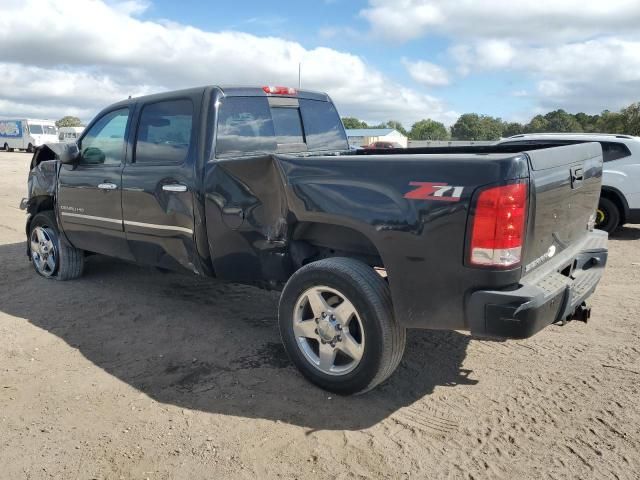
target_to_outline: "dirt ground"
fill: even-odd
[[[290,364],[279,342],[276,324],[277,294],[149,269],[98,256],[90,258],[83,279],[72,282],[49,281],[35,275],[25,255],[24,213],[17,206],[25,194],[29,154],[0,152],[0,467],[0,478],[121,479],[297,479],[508,478],[640,478],[640,227],[627,226],[611,239],[608,271],[593,300],[594,314],[588,326],[576,321],[564,327],[551,327],[527,341],[492,342],[473,339],[464,333],[411,331],[403,363],[392,378],[373,392],[353,399],[333,396],[307,383]]]

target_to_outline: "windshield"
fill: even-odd
[[[44,128],[44,133],[48,135],[56,135],[56,128],[53,126],[45,125]]]
[[[30,124],[29,127],[30,132],[33,134],[43,134],[43,129],[42,125],[32,124]]]
[[[216,157],[224,157],[254,153],[298,152],[315,151],[334,151],[349,150],[347,139],[338,113],[331,102],[303,99],[295,100],[289,105],[270,105],[267,97],[226,97],[221,100],[218,117],[216,148]]]

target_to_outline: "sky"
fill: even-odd
[[[280,1],[106,0],[4,0],[0,22],[0,116],[51,118],[74,115],[88,122],[102,107],[126,97],[209,84],[274,85],[297,86],[300,63],[302,88],[329,92],[342,116],[354,116],[371,123],[397,119],[407,127],[421,118],[431,118],[451,126],[460,114],[472,112],[501,117],[505,120],[527,122],[533,115],[560,108],[573,112],[598,113],[605,109],[617,110],[640,99],[640,0],[352,0]]]

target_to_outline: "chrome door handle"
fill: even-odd
[[[98,185],[98,188],[104,190],[113,190],[117,189],[117,185],[113,183],[102,183]]]
[[[172,192],[186,192],[187,190],[187,186],[182,184],[167,184],[162,186],[162,190]]]

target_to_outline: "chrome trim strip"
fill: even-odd
[[[161,230],[176,231],[189,234],[193,234],[193,230],[185,227],[162,225],[152,224],[127,220],[124,220],[124,224],[131,226],[136,226],[144,228],[156,229]]]
[[[185,227],[161,225],[125,220],[124,221],[115,219],[67,212],[61,212],[62,216],[72,217],[118,224],[122,225],[122,224],[126,225],[159,230],[175,231],[192,235],[194,230]]]
[[[61,212],[61,215],[64,216],[73,217],[106,222],[119,224],[122,225],[122,220],[88,215],[74,213],[68,212]]]

